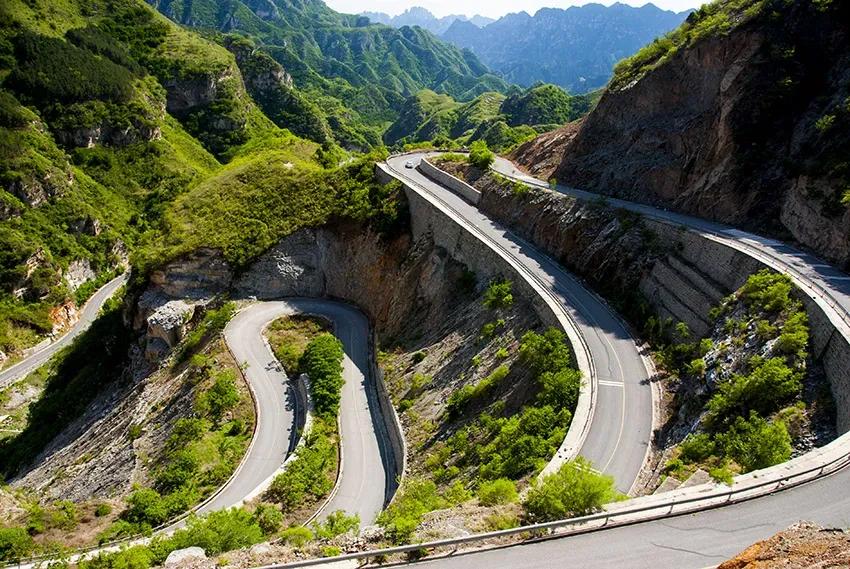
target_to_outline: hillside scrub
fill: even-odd
[[[590,514],[600,509],[606,504],[620,498],[619,493],[615,490],[613,477],[596,473],[589,462],[580,457],[572,461],[563,464],[557,472],[547,476],[540,482],[534,484],[523,502],[523,506],[530,521],[537,523]]]
[[[330,326],[328,320],[310,315],[292,315],[275,320],[266,329],[265,334],[276,357],[283,366],[288,375],[294,376],[300,372],[300,365],[301,359],[308,344],[322,332],[330,332]]]
[[[342,374],[342,362],[344,353],[341,342],[331,334],[325,332],[318,335],[308,343],[301,358],[301,369],[310,377],[310,387],[314,405],[317,415],[324,417],[334,417],[338,414],[341,391],[344,381]]]
[[[713,338],[692,339],[685,325],[676,326],[676,335],[680,340],[661,349],[661,360],[668,369],[685,380],[685,385],[701,385],[694,400],[680,402],[690,413],[699,412],[696,426],[668,455],[666,473],[681,478],[686,477],[698,467],[703,467],[720,480],[730,480],[732,474],[768,467],[788,460],[799,445],[810,445],[811,431],[830,414],[831,405],[829,395],[809,385],[808,356],[809,331],[806,313],[791,280],[786,276],[765,269],[750,276],[741,288],[712,311],[716,324]],[[686,397],[683,391],[677,398]]]

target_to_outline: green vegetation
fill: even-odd
[[[740,26],[759,14],[769,4],[769,0],[716,0],[703,5],[690,15],[680,27],[664,36],[655,40],[640,50],[634,55],[619,62],[614,69],[614,75],[609,84],[610,89],[620,89],[643,76],[646,72],[659,66],[670,60],[677,52],[705,38],[727,33],[734,27]]]
[[[482,483],[477,490],[478,499],[480,504],[486,506],[491,506],[512,503],[518,501],[518,493],[514,482],[505,478],[500,478],[495,480]]]
[[[282,364],[286,372],[291,376],[296,376],[300,371],[301,359],[308,344],[321,333],[329,331],[330,327],[327,321],[321,318],[305,315],[294,315],[274,320],[266,330],[266,335],[278,361]]]
[[[451,417],[457,417],[464,413],[468,405],[472,402],[476,400],[485,398],[494,391],[509,373],[509,368],[503,365],[496,368],[493,372],[473,386],[467,385],[452,393],[448,401],[446,409]]]
[[[201,344],[216,336],[222,332],[227,324],[232,318],[236,311],[236,305],[232,302],[225,302],[221,307],[207,311],[204,315],[203,319],[187,336],[182,343],[177,358],[178,363],[184,361],[199,348]]]
[[[512,282],[508,280],[497,280],[490,283],[484,294],[483,305],[492,310],[504,308],[509,308],[513,303],[512,286]]]
[[[331,491],[337,476],[339,438],[336,421],[343,382],[342,365],[344,354],[341,342],[330,333],[322,331],[323,326],[316,323],[316,319],[285,319],[271,332],[276,341],[292,347],[286,354],[301,350],[298,369],[309,376],[312,399],[316,415],[312,428],[295,452],[295,457],[289,464],[286,470],[275,478],[266,494],[266,498],[280,504],[285,513],[292,514],[299,510],[308,509]],[[328,524],[343,521],[329,518]],[[322,531],[316,530],[318,536]]]
[[[296,449],[294,458],[288,465],[286,470],[275,478],[265,496],[269,500],[279,503],[286,513],[292,512],[303,506],[316,503],[330,492],[335,482],[338,457],[338,436],[334,419],[316,419],[310,432],[304,439],[304,444]]]
[[[413,478],[408,478],[397,493],[392,503],[379,516],[377,522],[385,531],[389,539],[395,544],[408,543],[412,537],[414,532],[425,514],[434,510],[443,508],[448,505],[448,501],[438,493],[435,483],[428,480]]]
[[[301,360],[301,369],[309,376],[313,403],[317,414],[325,418],[334,417],[338,414],[339,403],[344,380],[342,376],[342,362],[344,353],[341,342],[330,333],[321,333],[308,343]]]
[[[757,354],[746,360],[736,373],[723,375],[705,401],[701,431],[690,435],[681,443],[665,470],[672,475],[683,479],[698,466],[705,467],[717,481],[728,481],[734,473],[751,471],[783,462],[792,455],[792,440],[789,425],[794,425],[794,432],[799,432],[806,403],[801,400],[809,335],[807,317],[790,278],[765,269],[750,276],[738,292],[712,311],[712,316],[730,337],[729,345],[742,347],[756,341],[756,345],[747,349]],[[715,347],[709,339],[668,345],[662,352],[666,366],[675,373],[700,377],[717,371],[709,369],[704,356]],[[684,340],[691,338],[687,327],[679,326],[675,334]]]
[[[603,505],[618,499],[620,494],[615,490],[613,477],[596,473],[589,462],[580,457],[575,460],[566,463],[555,473],[547,476],[539,483],[533,486],[523,504],[529,519],[535,522],[549,521],[589,514],[600,509]]]
[[[398,119],[385,131],[384,140],[387,144],[409,148],[414,145],[428,141],[434,146],[445,148],[464,145],[477,141],[484,141],[493,150],[501,152],[506,151],[538,135],[585,115],[590,109],[597,95],[571,96],[555,85],[538,84],[524,91],[515,90],[509,97],[493,92],[483,93],[471,101],[464,103],[458,102],[446,95],[427,90],[420,91],[409,97],[400,108]]]
[[[490,151],[485,141],[475,141],[470,146],[470,150],[468,160],[470,164],[482,170],[486,170],[491,166],[495,159],[494,152]]]

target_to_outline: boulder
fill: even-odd
[[[206,560],[207,558],[205,551],[199,547],[190,547],[172,551],[168,556],[164,564],[165,567],[172,567],[184,564],[190,562]]]

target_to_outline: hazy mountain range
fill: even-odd
[[[435,16],[427,9],[420,7],[411,7],[401,14],[394,16],[379,12],[364,12],[359,15],[368,17],[373,23],[379,23],[395,27],[410,26],[419,26],[437,35],[444,33],[457,20],[470,23],[478,27],[483,27],[495,21],[494,19],[478,15],[469,17],[464,15],[450,15],[439,18]]]
[[[597,3],[564,9],[544,8],[531,15],[524,11],[507,15],[493,22],[481,17],[451,16],[437,18],[424,8],[411,8],[399,16],[391,17],[384,14],[363,14],[373,21],[398,27],[419,25],[458,47],[469,49],[486,65],[509,81],[526,87],[538,82],[555,83],[574,93],[586,92],[603,87],[611,76],[614,65],[620,60],[631,55],[643,46],[681,24],[691,11],[678,12],[663,10],[650,3],[638,8],[617,3],[609,7]]]

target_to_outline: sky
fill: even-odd
[[[570,6],[587,4],[590,0],[465,0],[461,2],[457,0],[325,0],[328,6],[340,12],[356,14],[365,11],[384,12],[394,16],[413,6],[423,6],[439,17],[451,14],[463,14],[470,16],[477,14],[497,18],[511,12],[525,11],[531,14],[544,7],[565,8]],[[679,11],[697,7],[702,4],[703,0],[652,0],[653,4],[664,9]],[[619,0],[623,3],[635,6],[645,5],[650,0]],[[615,0],[594,0],[609,6]]]

